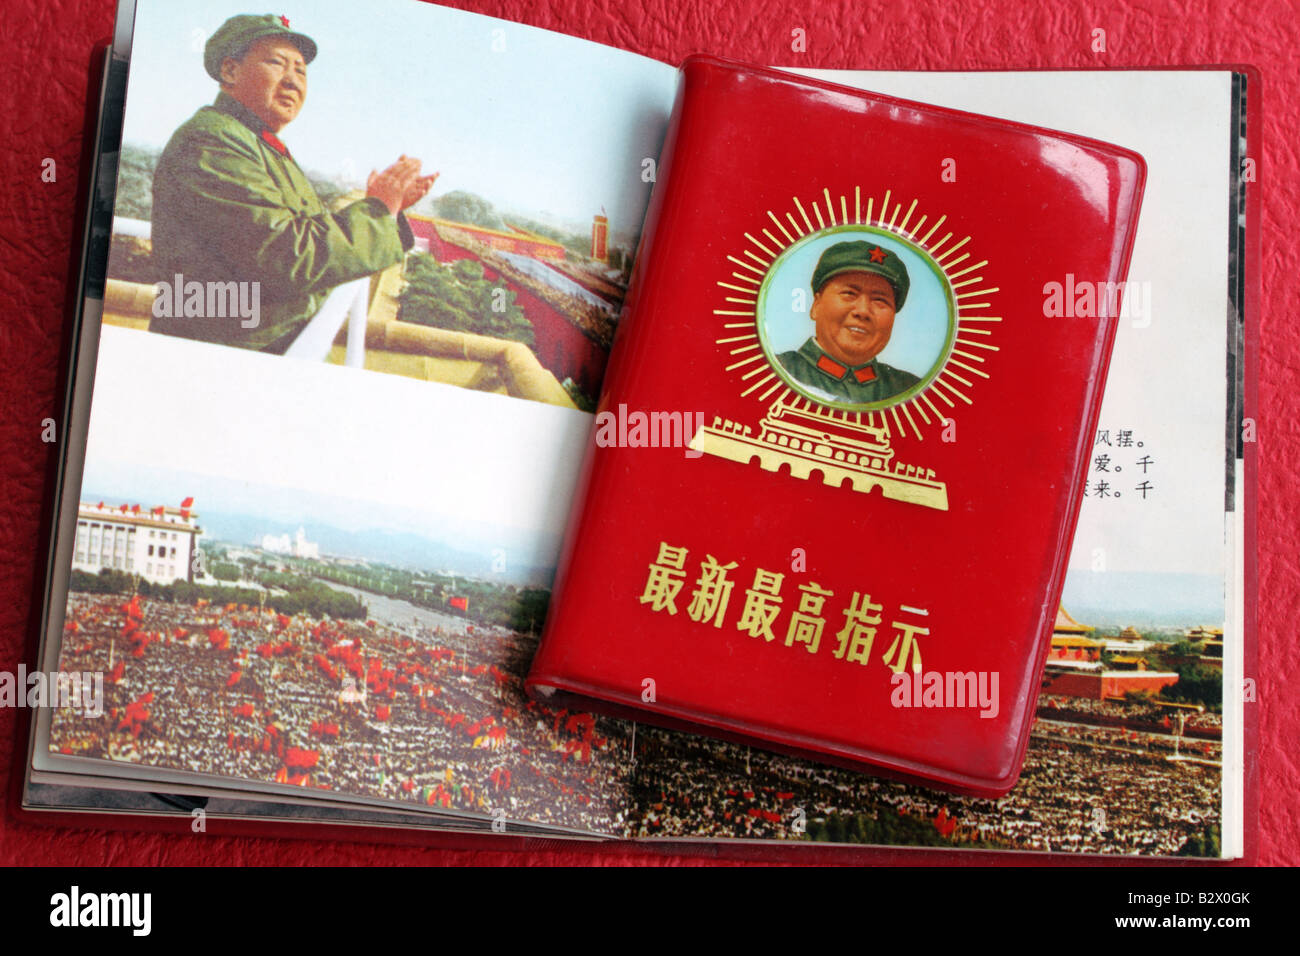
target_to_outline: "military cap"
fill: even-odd
[[[895,293],[895,309],[901,311],[911,283],[906,268],[898,255],[877,244],[865,241],[845,241],[831,246],[822,253],[814,270],[811,283],[814,293],[818,293],[828,280],[839,274],[852,271],[864,271],[880,275],[889,282]]]
[[[270,14],[262,15],[237,15],[226,20],[208,40],[204,50],[204,66],[207,73],[219,82],[222,61],[227,57],[240,58],[252,43],[266,37],[277,37],[285,39],[297,46],[306,62],[310,63],[317,54],[317,45],[309,36],[290,30],[288,17]]]

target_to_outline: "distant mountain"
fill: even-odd
[[[495,571],[492,547],[483,551],[469,550],[417,534],[376,529],[348,531],[313,522],[304,522],[307,538],[319,545],[322,555],[362,559],[427,571],[445,571],[468,577],[523,586],[551,586],[555,567],[511,564],[508,549],[505,571]],[[279,522],[255,516],[209,511],[200,515],[206,537],[246,545],[259,545],[264,535],[294,535],[300,523]]]
[[[1220,626],[1225,615],[1224,579],[1218,576],[1189,574],[1098,572],[1071,570],[1067,575],[1062,602],[1071,615],[1082,623],[1098,627],[1131,625],[1139,628]]]

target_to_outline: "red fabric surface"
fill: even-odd
[[[1257,164],[1262,207],[1262,312],[1259,325],[1258,486],[1258,697],[1258,754],[1260,801],[1258,863],[1300,862],[1300,820],[1289,810],[1300,778],[1295,742],[1300,725],[1300,697],[1289,689],[1300,668],[1293,652],[1300,585],[1290,505],[1300,458],[1296,376],[1300,334],[1285,305],[1300,294],[1300,252],[1293,228],[1300,194],[1300,157],[1294,132],[1300,125],[1300,82],[1292,58],[1300,43],[1300,22],[1291,3],[1267,2],[1246,6],[1215,0],[1188,6],[1178,0],[1044,4],[1031,0],[921,1],[890,5],[888,29],[882,29],[874,8],[851,2],[798,4],[784,0],[739,0],[724,5],[676,0],[475,0],[450,4],[610,44],[674,63],[690,52],[709,52],[771,64],[884,69],[1111,68],[1242,63],[1259,68],[1264,92],[1264,148]],[[0,669],[13,670],[24,650],[37,567],[42,490],[56,447],[41,443],[41,420],[59,413],[57,389],[89,54],[111,33],[112,0],[14,0],[0,44],[0,98],[6,125],[0,160],[6,190],[0,196],[0,626]],[[619,846],[443,849],[334,841],[193,835],[182,825],[160,834],[41,826],[12,819],[8,780],[0,796],[0,863],[246,865],[476,863],[684,864],[709,859]],[[0,775],[11,773],[17,715],[0,710]],[[1106,29],[1108,53],[1091,52],[1091,30]],[[934,861],[932,854],[890,852],[875,859]],[[845,854],[814,850],[795,859],[846,860]],[[41,181],[46,157],[56,160],[57,181]],[[791,51],[795,29],[804,30],[806,51]],[[977,860],[957,853],[948,864]]]

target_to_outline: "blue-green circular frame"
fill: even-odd
[[[956,318],[955,295],[945,272],[924,249],[895,232],[863,224],[848,224],[823,228],[800,238],[782,251],[770,265],[760,285],[755,311],[755,324],[760,344],[769,366],[785,384],[802,397],[819,405],[844,410],[862,412],[880,411],[908,401],[928,388],[945,366],[952,351],[956,334]],[[944,295],[948,311],[945,341],[936,360],[919,382],[903,392],[879,401],[868,403],[850,403],[831,400],[811,394],[799,383],[792,378],[778,360],[768,338],[765,315],[771,281],[785,263],[800,250],[815,241],[837,234],[872,235],[899,244],[919,258],[937,278]]]

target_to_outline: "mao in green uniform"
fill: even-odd
[[[420,160],[405,157],[369,178],[366,197],[333,214],[326,209],[278,134],[300,113],[307,91],[307,66],[316,56],[316,44],[306,35],[293,31],[284,17],[241,15],[230,18],[209,38],[204,51],[204,68],[221,86],[214,105],[203,107],[174,133],[160,158],[154,179],[152,241],[160,281],[178,285],[256,283],[257,314],[250,319],[236,315],[186,313],[179,301],[162,310],[156,301],[151,331],[281,354],[318,310],[331,288],[399,263],[414,241],[402,212],[427,193],[437,175],[420,176]]]
[[[846,241],[828,247],[820,257],[812,277],[813,300],[809,315],[815,326],[814,334],[798,350],[781,353],[776,358],[792,379],[818,395],[843,403],[862,404],[885,401],[919,383],[919,377],[905,370],[895,368],[875,358],[889,343],[896,313],[903,308],[910,283],[906,268],[896,254],[866,241]]]

